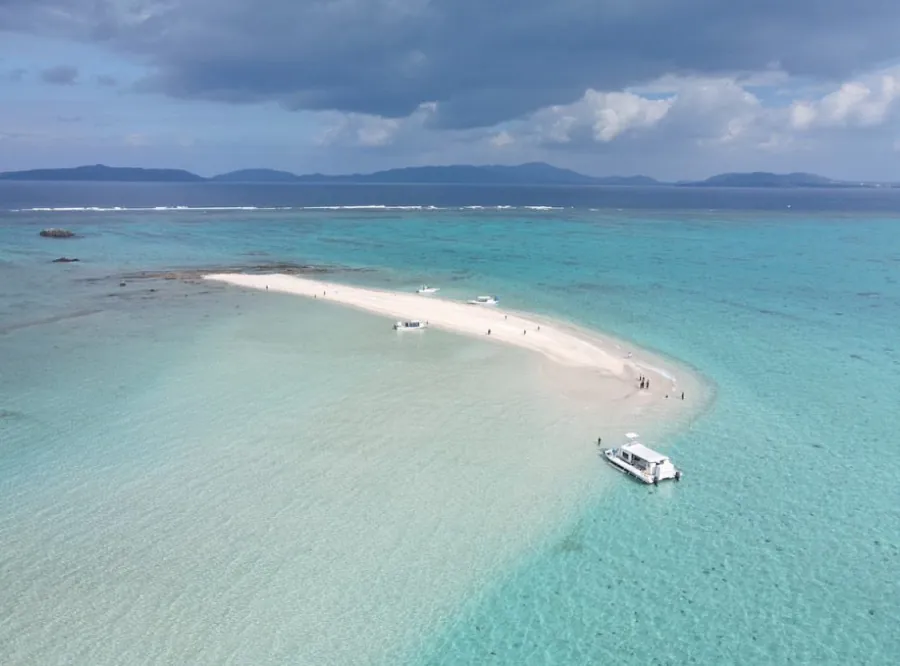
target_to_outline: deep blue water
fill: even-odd
[[[173,184],[0,182],[0,210],[46,207],[156,207],[160,206],[213,207],[251,206],[264,207],[361,206],[368,205],[457,207],[462,206],[556,206],[570,208],[586,208],[654,210],[752,210],[841,211],[900,211],[900,189],[755,189],[668,187],[642,188],[577,186],[378,185],[199,184]]]

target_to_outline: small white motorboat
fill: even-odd
[[[427,322],[423,322],[416,320],[409,321],[398,321],[393,326],[394,331],[409,331],[422,330],[427,327]]]
[[[637,433],[626,433],[628,443],[620,447],[603,450],[606,460],[619,470],[646,484],[656,484],[660,481],[671,479],[680,481],[682,477],[682,471],[677,469],[668,457],[643,445],[639,442]]]
[[[421,294],[430,294],[438,292],[439,288],[426,285],[422,285],[419,289],[417,289],[416,293]]]
[[[469,304],[480,305],[495,305],[500,301],[496,296],[490,295],[492,296],[478,296],[474,299],[468,301]]]

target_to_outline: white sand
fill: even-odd
[[[538,352],[559,363],[595,369],[614,376],[626,376],[626,367],[633,368],[633,364],[621,350],[604,347],[599,340],[588,339],[574,330],[563,325],[507,311],[496,306],[476,305],[448,300],[432,295],[393,292],[355,287],[281,274],[259,275],[233,274],[212,274],[204,278],[248,288],[295,294],[311,298],[319,298],[401,320],[418,320],[427,322],[429,327],[437,328],[526,348]]]
[[[281,274],[254,275],[228,273],[206,275],[204,279],[265,291],[287,293],[337,303],[398,320],[425,320],[429,326],[496,343],[509,344],[539,353],[552,362],[545,373],[555,384],[562,399],[580,401],[590,412],[590,418],[607,432],[640,429],[650,435],[663,433],[675,425],[688,423],[707,406],[712,396],[710,388],[699,376],[687,369],[657,355],[608,336],[549,319],[503,309],[497,306],[476,305],[425,294],[394,292],[353,286]],[[640,390],[638,376],[650,378],[651,390]],[[395,335],[427,335],[427,330],[395,333]],[[689,397],[686,402],[681,399],[683,390]]]

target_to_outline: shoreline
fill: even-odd
[[[202,279],[247,289],[285,294],[326,301],[386,318],[427,321],[427,327],[527,350],[550,362],[546,375],[558,378],[559,394],[586,402],[608,437],[610,428],[621,429],[620,437],[628,430],[649,428],[651,438],[660,424],[667,431],[693,421],[710,406],[714,391],[698,372],[653,352],[606,334],[563,321],[495,306],[475,305],[434,296],[354,286],[287,274],[212,273],[204,275]],[[640,389],[639,376],[650,379],[650,389]],[[691,398],[682,401],[682,391]],[[411,332],[403,335],[419,335],[423,332]]]

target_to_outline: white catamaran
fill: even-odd
[[[606,449],[603,453],[609,463],[624,473],[628,474],[640,481],[647,484],[656,484],[660,481],[671,479],[680,480],[682,476],[681,470],[677,469],[668,457],[641,444],[638,440],[638,433],[626,433],[627,444],[617,448]]]

